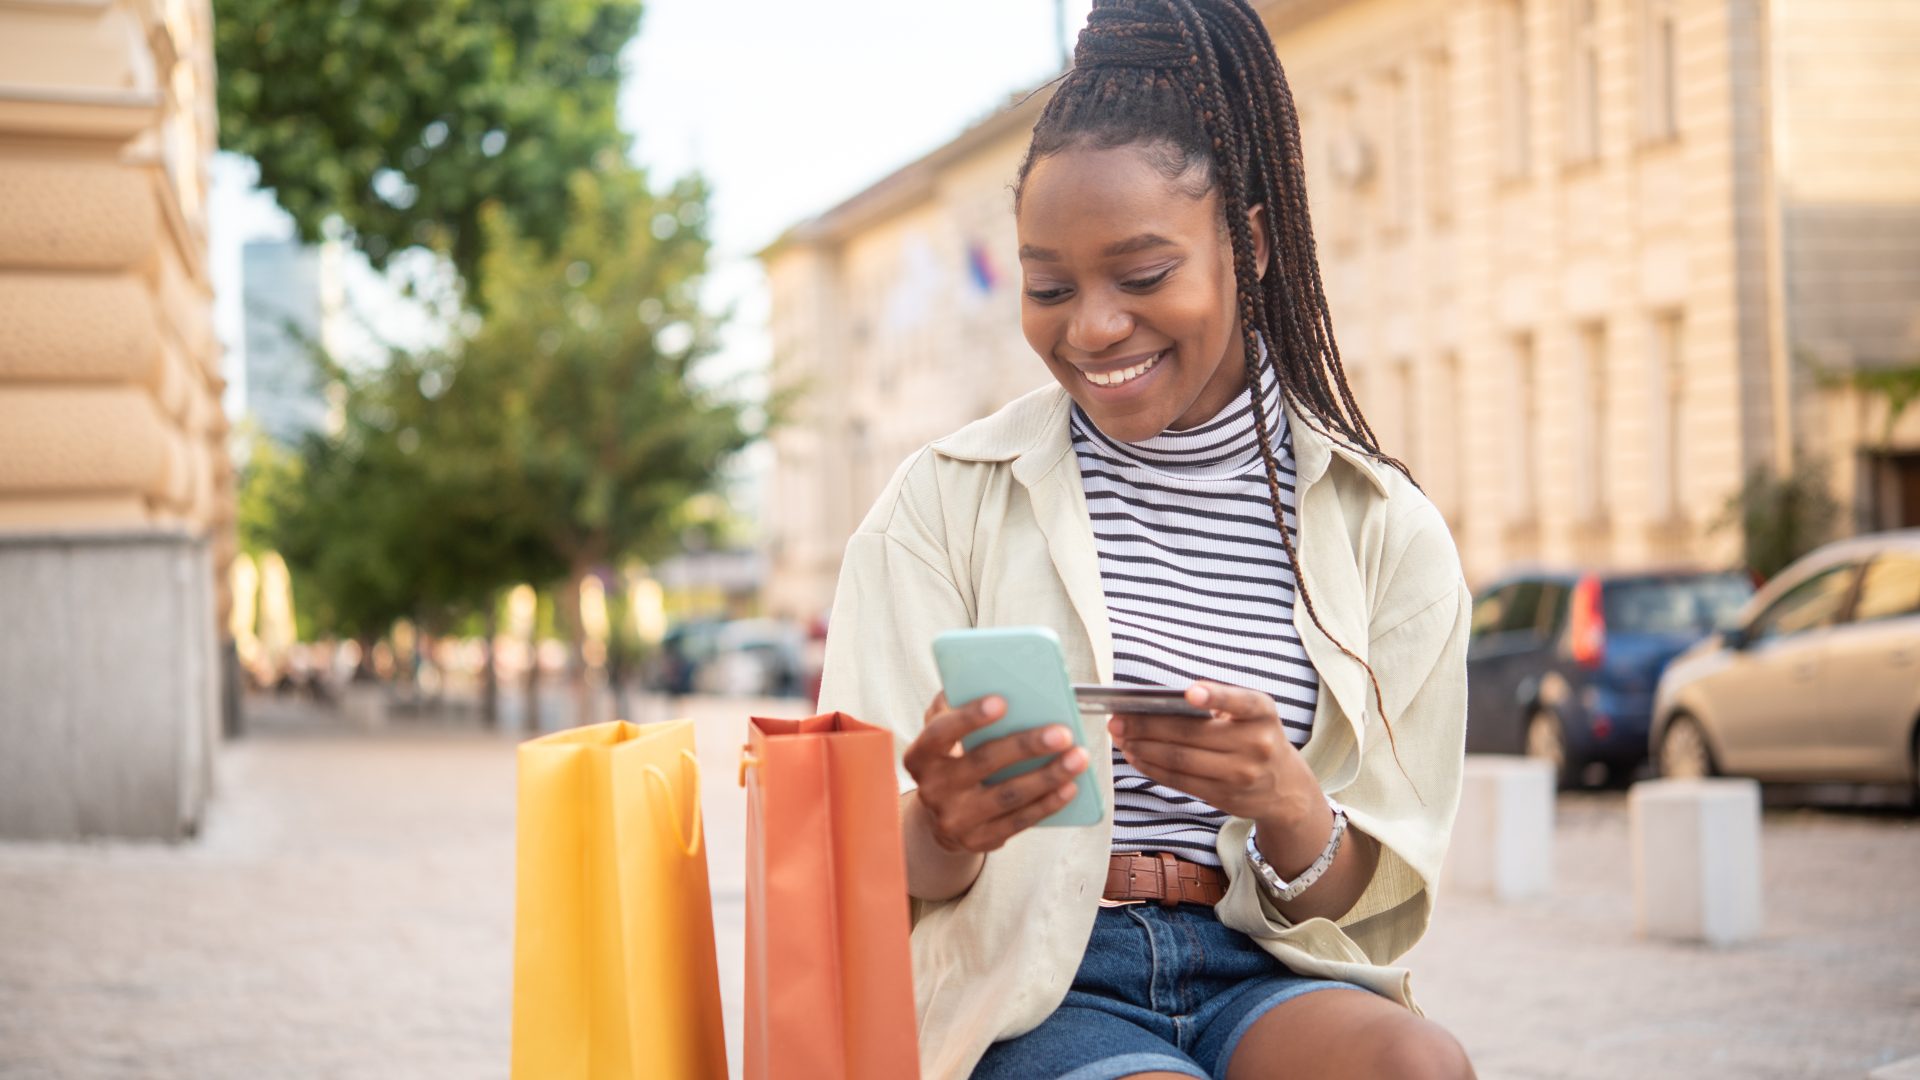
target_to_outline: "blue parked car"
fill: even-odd
[[[1646,759],[1655,688],[1666,663],[1736,615],[1755,590],[1751,579],[1742,572],[1533,572],[1506,577],[1475,596],[1469,658],[1468,752],[1526,754],[1552,763],[1562,787],[1582,785],[1602,771],[1607,782],[1625,782]]]

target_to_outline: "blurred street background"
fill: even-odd
[[[1010,181],[1091,0],[983,0],[943,9],[887,1],[515,0],[485,6],[204,0],[0,0],[0,1077],[495,1076],[505,1072],[512,904],[513,745],[527,736],[607,719],[698,719],[731,1037],[739,1038],[740,808],[733,759],[752,701],[801,716],[815,695],[842,545],[904,456],[1049,379],[1021,335]],[[1920,4],[1898,0],[1257,0],[1297,98],[1317,243],[1345,367],[1373,428],[1447,515],[1475,596],[1468,745],[1477,767],[1526,762],[1546,777],[1542,800],[1488,812],[1541,825],[1553,868],[1528,896],[1450,889],[1412,961],[1421,998],[1493,1076],[1850,1076],[1920,1059],[1920,376]],[[1639,925],[1630,802],[1651,791],[1742,791],[1761,783],[1759,927],[1715,947],[1671,941]],[[1747,879],[1717,870],[1700,888],[1729,896]]]
[[[254,733],[222,755],[220,808],[197,843],[170,848],[128,844],[0,846],[0,894],[7,898],[0,943],[0,1076],[234,1080],[266,1076],[464,1079],[505,1076],[511,969],[513,842],[513,740],[452,719],[407,718],[378,733],[358,730],[312,704],[260,701]],[[1905,810],[1851,806],[1844,792],[1813,790],[1776,800],[1764,816],[1766,932],[1737,949],[1641,941],[1634,933],[1624,796],[1603,791],[1563,797],[1552,847],[1558,874],[1551,893],[1515,904],[1445,893],[1433,930],[1408,958],[1423,1008],[1460,1035],[1483,1077],[1859,1077],[1920,1047],[1920,907],[1920,837]],[[737,1076],[741,1031],[745,802],[733,779],[747,715],[806,715],[806,701],[706,697],[649,704],[696,721],[727,1034]]]

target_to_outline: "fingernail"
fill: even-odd
[[[1044,743],[1048,748],[1057,750],[1066,748],[1071,742],[1071,736],[1065,728],[1055,727],[1047,730],[1044,735]]]
[[[1062,799],[1072,800],[1077,790],[1076,785],[1072,784],[1062,786],[1056,793]]]
[[[1188,698],[1191,703],[1197,706],[1202,706],[1207,703],[1209,696],[1208,689],[1203,685],[1196,684],[1188,690]]]
[[[1121,736],[1125,734],[1125,726],[1124,722],[1117,718],[1109,721],[1108,727],[1110,734],[1117,736]]]
[[[1063,761],[1068,770],[1076,773],[1085,768],[1088,758],[1086,752],[1080,748],[1076,748],[1064,756]]]
[[[999,696],[990,696],[982,703],[982,713],[990,718],[998,718],[1005,711],[1005,703]]]

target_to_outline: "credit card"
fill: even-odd
[[[1184,698],[1184,690],[1173,688],[1076,684],[1073,689],[1080,713],[1101,715],[1119,713],[1178,716],[1203,719],[1212,716],[1210,710],[1193,706]]]

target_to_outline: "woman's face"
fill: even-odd
[[[1104,433],[1120,441],[1133,442],[1207,421],[1234,399],[1245,385],[1244,348],[1239,330],[1234,272],[1217,189],[1195,199],[1184,187],[1189,178],[1169,181],[1138,145],[1110,149],[1070,148],[1036,162],[1027,178],[1016,217],[1023,282],[1022,333],[1061,384]],[[1267,247],[1259,210],[1253,216],[1257,266],[1265,267]]]

